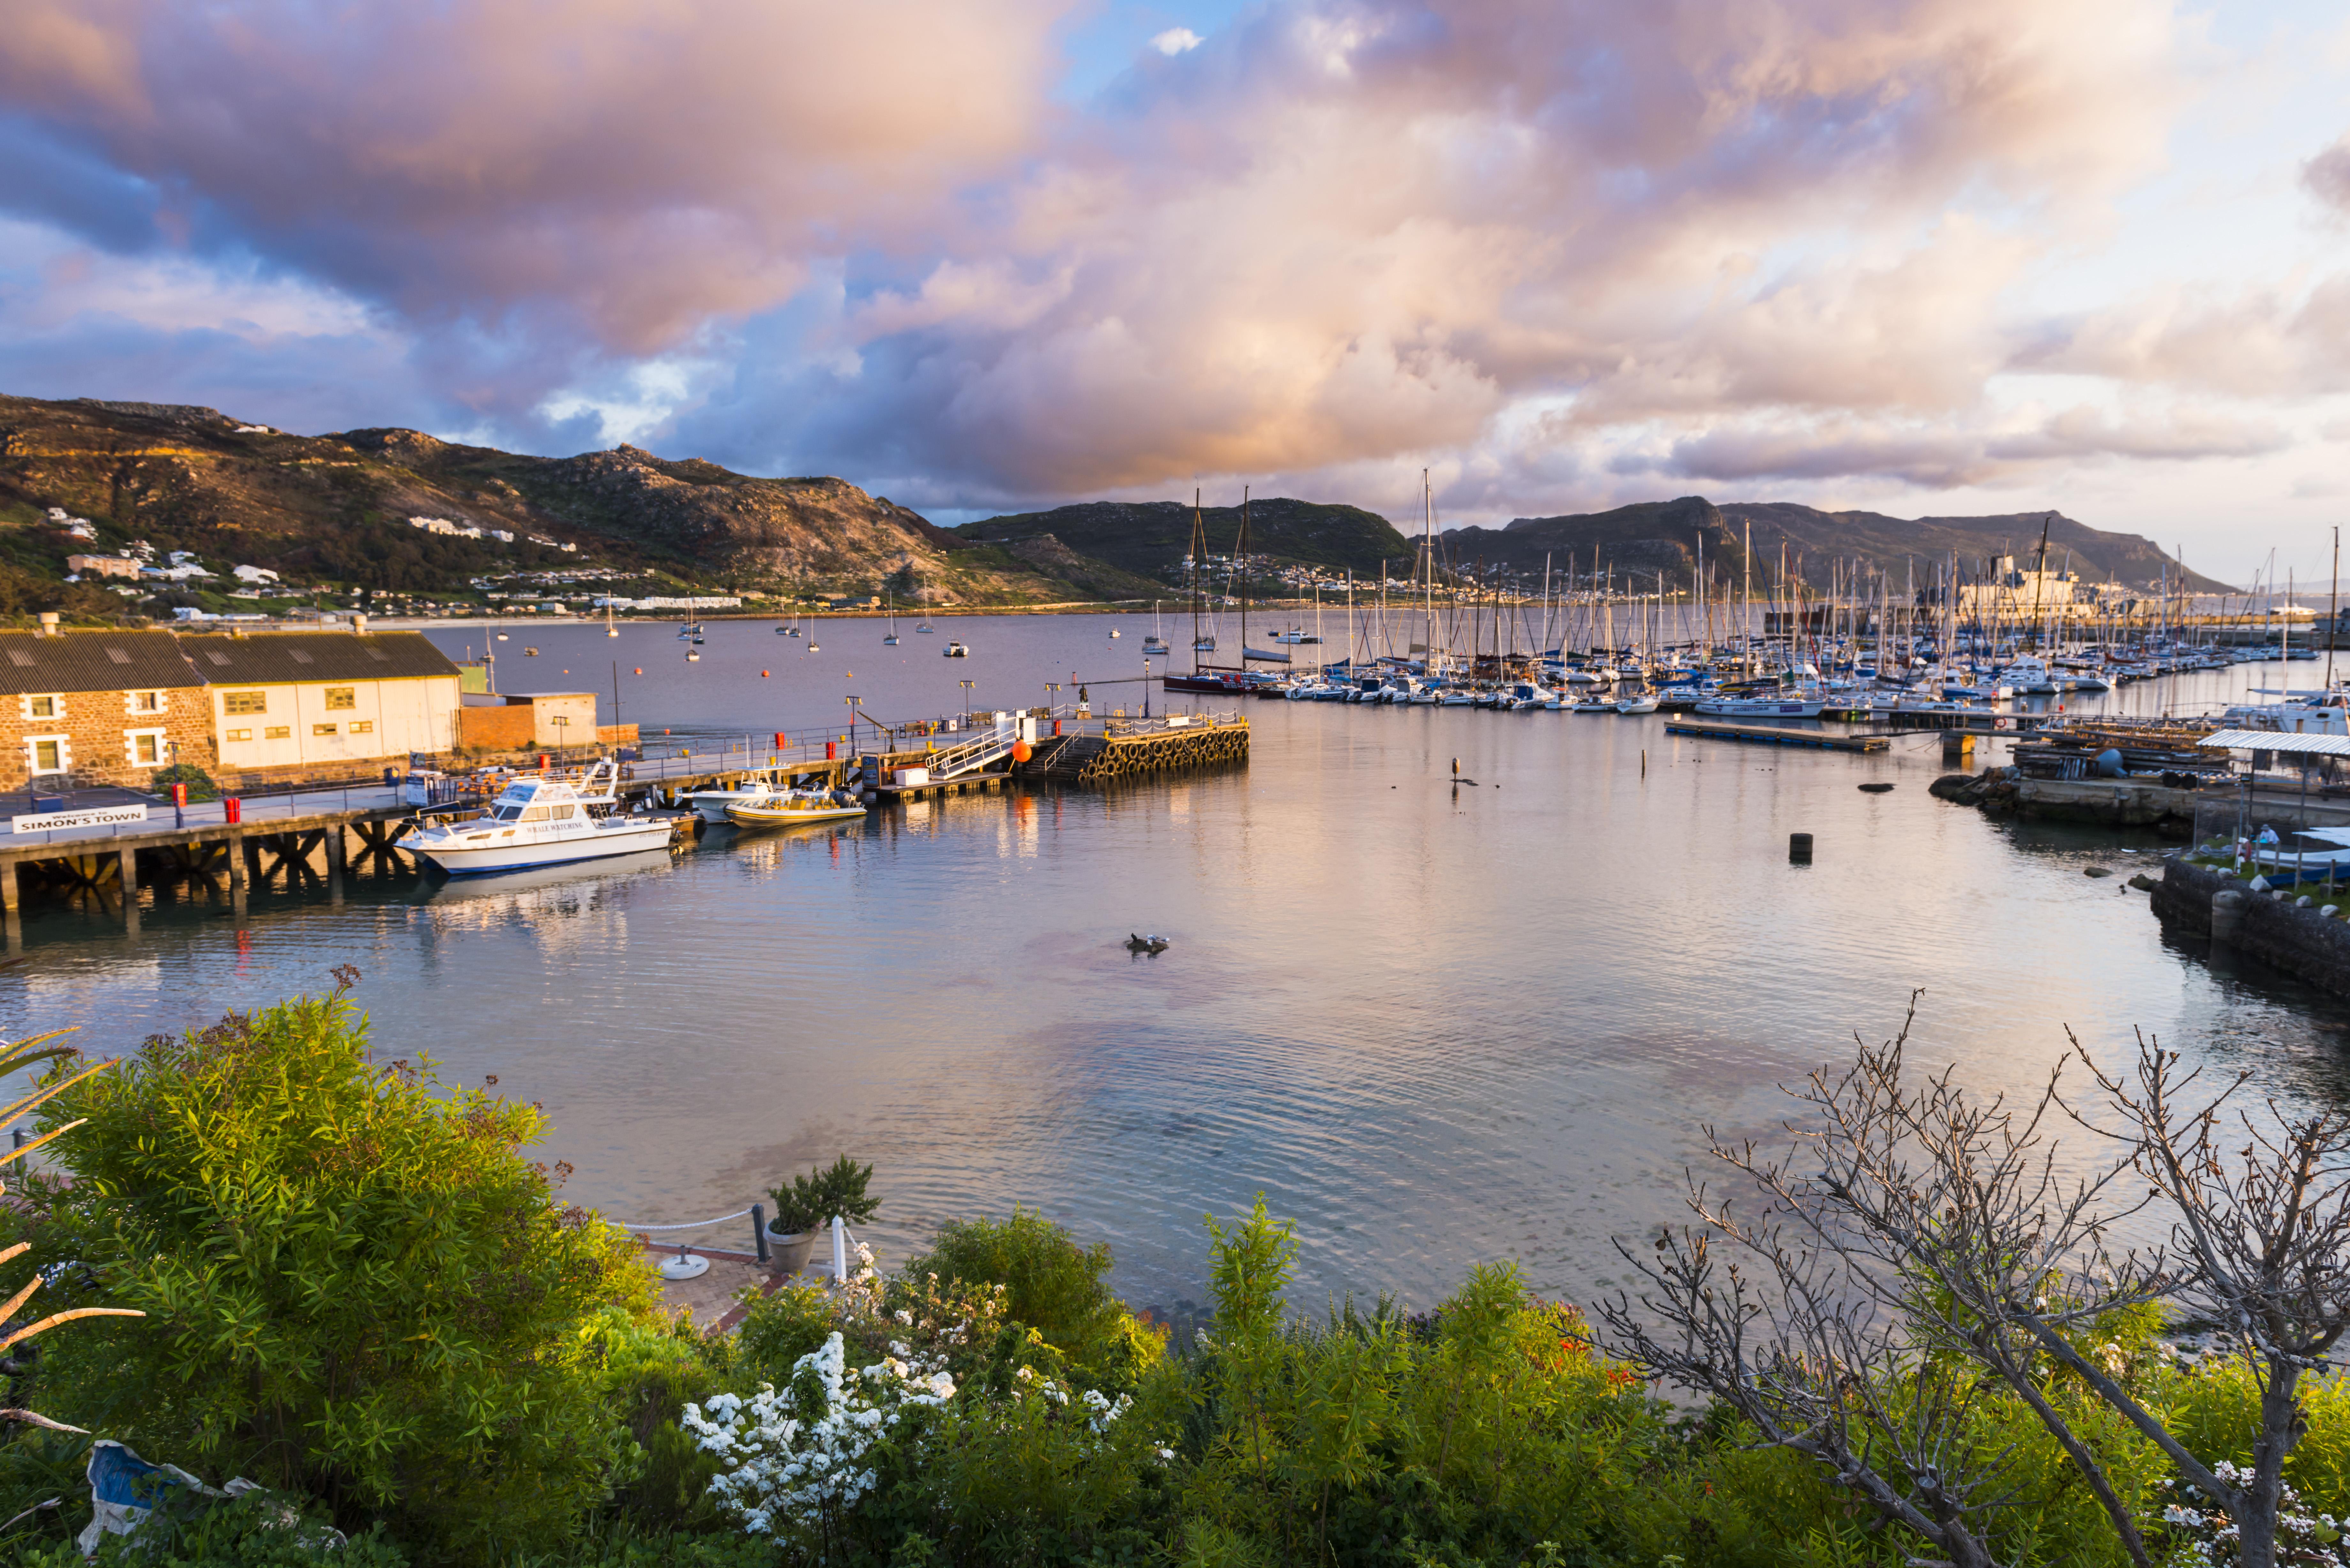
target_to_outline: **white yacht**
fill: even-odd
[[[775,784],[763,774],[745,777],[739,788],[694,791],[681,794],[678,799],[695,812],[703,822],[714,826],[723,826],[728,822],[727,808],[736,804],[774,794],[777,792]]]
[[[577,781],[555,777],[526,776],[511,782],[483,815],[456,820],[438,820],[412,827],[397,844],[453,876],[548,867],[665,847],[674,832],[671,817],[614,815],[616,806],[616,766],[607,760]]]

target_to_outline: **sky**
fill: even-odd
[[[947,523],[1079,499],[1286,493],[1417,519],[1425,469],[1441,526],[1688,495],[1938,515],[2045,510],[2158,539],[2210,575],[2244,582],[2265,562],[2322,574],[2350,504],[2350,10],[2301,0],[2201,9],[2136,0],[450,0],[371,8],[306,0],[0,0],[0,391],[200,403],[304,433],[385,425],[552,455],[628,443],[764,474],[835,473]]]

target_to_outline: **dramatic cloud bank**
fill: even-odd
[[[2250,58],[2152,0],[1268,0],[1232,20],[1136,35],[1124,73],[1083,102],[1057,92],[1076,0],[482,0],[357,9],[307,1],[0,0],[0,379],[11,390],[201,397],[296,428],[395,421],[548,449],[636,439],[759,469],[837,472],[943,510],[1249,477],[1395,505],[1432,465],[1456,515],[1552,511],[1706,484],[1828,500],[2006,487],[2127,497],[2118,473],[2257,472],[2305,497],[2350,389],[2350,272],[2272,254],[2151,268],[2133,206],[2174,181],[2180,129]],[[2264,179],[2262,218],[2325,255],[2350,219],[2350,136],[2292,123],[2230,156]],[[2343,64],[2319,50],[2300,88],[2338,104]]]

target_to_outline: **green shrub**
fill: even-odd
[[[1114,1261],[1107,1245],[1081,1246],[1065,1228],[1036,1212],[1016,1208],[1010,1218],[1000,1221],[986,1218],[949,1223],[940,1229],[928,1251],[907,1262],[900,1277],[916,1281],[929,1274],[971,1285],[1000,1284],[1006,1288],[1005,1314],[1069,1356],[1079,1383],[1113,1391],[1130,1390],[1162,1352],[1166,1333],[1139,1321],[1110,1291],[1106,1281]]]
[[[215,1480],[236,1475],[323,1499],[347,1528],[378,1517],[437,1561],[486,1556],[499,1542],[559,1540],[605,1492],[626,1448],[597,1365],[598,1314],[648,1309],[653,1283],[626,1239],[557,1199],[545,1169],[522,1156],[545,1126],[537,1108],[442,1087],[428,1064],[371,1062],[363,1023],[338,991],[150,1043],[120,1069],[69,1089],[44,1113],[48,1124],[88,1118],[61,1148],[74,1182],[41,1194],[38,1255],[85,1264],[95,1303],[143,1309],[44,1360],[37,1383],[65,1420],[104,1405],[115,1386],[138,1387],[139,1402],[114,1416],[109,1433]]]
[[[812,1168],[807,1175],[792,1177],[787,1183],[767,1192],[775,1207],[773,1226],[782,1233],[803,1233],[827,1225],[836,1216],[852,1224],[865,1223],[878,1212],[880,1199],[868,1196],[867,1188],[872,1174],[871,1165],[860,1165],[844,1153],[831,1167]]]
[[[222,794],[219,787],[205,770],[192,763],[177,763],[153,771],[150,776],[151,788],[158,793],[167,793],[172,784],[185,784],[188,787],[187,799],[192,803],[218,800]]]

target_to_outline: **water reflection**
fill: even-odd
[[[1393,1287],[1424,1302],[1481,1257],[1519,1255],[1542,1288],[1586,1299],[1617,1275],[1607,1241],[1676,1216],[1681,1169],[1702,1156],[1700,1124],[1767,1132],[1785,1108],[1775,1085],[1898,1022],[1913,987],[1925,989],[1916,1050],[1989,1085],[2036,1085],[2073,1026],[2104,1062],[2126,1061],[2137,1025],[2285,1097],[2344,1093],[2343,1009],[2277,978],[2230,971],[2165,939],[2125,877],[2157,838],[1996,822],[1927,797],[1940,755],[1929,734],[1871,757],[1768,753],[1667,736],[1655,720],[1257,703],[1250,767],[1111,792],[948,797],[815,833],[710,836],[686,854],[461,885],[355,871],[338,908],[317,891],[256,891],[243,929],[201,898],[150,903],[136,940],[101,911],[47,908],[27,921],[27,964],[0,980],[0,1016],[12,1030],[73,1020],[106,1048],[311,986],[348,961],[387,1055],[430,1051],[462,1083],[487,1075],[548,1107],[576,1196],[627,1220],[685,1220],[742,1208],[785,1171],[847,1151],[878,1163],[883,1250],[902,1251],[939,1218],[1031,1202],[1114,1244],[1132,1295],[1170,1306],[1201,1295],[1201,1213],[1243,1209],[1257,1191],[1302,1223],[1305,1292]],[[706,663],[663,677],[678,727],[769,731],[813,710],[818,670],[795,669],[790,702],[761,693],[749,628],[713,628]],[[937,623],[972,642],[977,678],[1015,691],[1094,671],[1099,632],[1062,621]],[[895,716],[952,704],[957,665],[932,657],[854,669],[868,710]],[[1124,940],[1139,929],[1170,935],[1168,952],[1138,961]],[[1816,836],[1813,866],[1787,865],[1789,832]],[[545,655],[588,632],[536,631]]]

